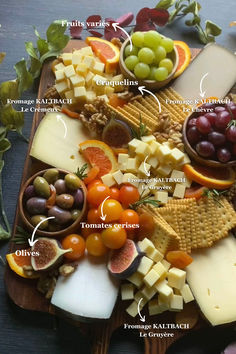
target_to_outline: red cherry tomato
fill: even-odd
[[[96,185],[102,185],[103,184],[101,180],[99,179],[95,179],[87,185],[87,186],[88,191],[89,189]]]
[[[100,215],[98,209],[96,208],[92,208],[88,211],[87,218],[87,222],[92,224],[96,224],[101,223]]]
[[[125,185],[121,187],[120,192],[119,200],[123,205],[124,206],[128,207],[131,204],[136,202],[140,199],[140,195],[138,190],[136,187],[129,185]]]
[[[120,193],[119,189],[115,187],[111,187],[110,189],[111,193],[111,198],[117,200],[119,200],[119,197]]]

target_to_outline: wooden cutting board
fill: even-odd
[[[113,331],[119,327],[123,327],[124,323],[131,324],[143,324],[137,319],[132,318],[124,311],[128,303],[118,300],[114,310],[112,316],[109,320],[90,323],[72,322],[77,326],[81,328],[82,332],[87,333],[91,338],[92,348],[91,352],[94,354],[107,354],[110,340]],[[5,272],[5,279],[6,289],[10,297],[15,304],[24,309],[49,313],[56,314],[55,308],[36,289],[36,280],[27,280],[16,275],[7,264]],[[156,338],[144,337],[145,347],[145,354],[164,354],[171,343],[188,332],[185,330],[158,330],[158,332],[170,332],[174,333],[174,337],[160,339]],[[34,115],[31,132],[30,141],[24,168],[21,184],[21,188],[27,179],[36,172],[48,167],[43,163],[32,159],[29,154],[33,138],[38,125],[44,114],[37,112]],[[42,99],[47,88],[54,83],[54,76],[51,70],[51,62],[46,62],[43,67],[38,93],[38,98]],[[169,312],[158,316],[153,316],[149,317],[146,313],[146,320],[145,324],[162,323],[174,323],[174,313]],[[64,51],[69,52],[74,48],[79,49],[85,46],[84,41],[75,40],[71,40],[68,44]],[[17,226],[22,224],[19,213],[19,206],[17,206],[16,214],[13,228],[12,237],[15,235]],[[10,242],[9,252],[13,252],[17,249],[26,248],[17,246],[12,242]],[[195,329],[208,325],[201,319]],[[193,58],[200,50],[198,49],[191,49]],[[152,332],[157,332],[157,330],[152,330]]]

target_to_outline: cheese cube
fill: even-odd
[[[87,101],[88,103],[92,103],[96,97],[96,93],[94,91],[88,90],[87,91],[86,95],[87,97]]]
[[[189,179],[184,175],[184,177],[185,181],[182,182],[182,186],[183,184],[186,188],[190,188],[191,187],[192,181]]]
[[[145,297],[144,299],[143,296],[143,295],[140,290],[134,295],[134,300],[138,303],[142,297],[143,299],[142,302],[145,301],[147,301]]]
[[[122,183],[126,184],[130,184],[138,188],[139,182],[138,183],[137,178],[134,174],[130,173],[125,173],[123,176]]]
[[[72,76],[76,75],[75,74],[74,66],[72,65],[68,65],[70,66],[66,66],[64,70],[65,74],[66,77],[69,78]]]
[[[154,285],[155,289],[162,295],[162,297],[166,298],[166,301],[170,301],[169,300],[173,295],[173,290],[170,286],[166,284],[165,280],[161,280],[163,281],[158,282]]]
[[[146,253],[153,252],[155,249],[155,247],[151,240],[147,238],[142,239],[144,240],[138,242],[138,245],[141,251]]]
[[[131,172],[135,173],[136,172],[138,167],[138,163],[137,158],[128,158],[126,166],[126,170],[127,172]]]
[[[145,135],[147,136],[142,136],[141,139],[142,141],[149,144],[153,141],[157,141],[156,140],[155,136],[151,135]]]
[[[154,141],[151,141],[149,145],[150,149],[152,155],[154,155],[158,154],[159,147],[162,145],[158,142],[153,140]]]
[[[161,261],[161,262],[166,269],[166,271],[168,271],[171,265],[169,262],[164,259]]]
[[[103,183],[109,187],[113,186],[117,183],[116,182],[111,173],[109,173],[107,174],[102,176],[101,178]]]
[[[129,155],[124,153],[120,153],[118,156],[118,163],[127,163],[129,156]]]
[[[64,53],[61,55],[62,57],[63,62],[66,66],[72,64],[72,53]]]
[[[67,81],[61,81],[60,83],[56,83],[55,86],[56,89],[59,94],[64,93],[69,88],[68,85]]]
[[[55,70],[64,70],[65,66],[63,63],[57,63],[59,64],[55,65]]]
[[[84,77],[83,77],[79,75],[75,75],[73,76],[70,77],[71,84],[72,82],[73,87],[84,86],[85,84],[85,82]]]
[[[186,303],[190,302],[194,300],[194,297],[190,288],[188,284],[185,284],[180,290],[180,294],[181,294],[185,303]]]
[[[163,296],[160,294],[158,296],[158,303],[163,312],[167,310],[169,310],[170,304],[170,298]]]
[[[164,177],[169,175],[172,169],[171,166],[165,165],[160,165],[156,170],[157,173],[163,176],[164,176]]]
[[[95,62],[91,70],[95,73],[98,74],[102,74],[104,72],[105,64],[103,63]]]
[[[55,71],[56,82],[57,81],[58,82],[64,79],[65,77],[64,68],[63,70],[59,70]]]
[[[85,87],[75,87],[74,90],[74,94],[75,98],[79,101],[86,101],[86,91]]]
[[[65,93],[65,97],[68,101],[69,100],[71,101],[66,103],[71,104],[77,103],[76,102],[74,95],[74,91],[72,90],[68,91],[66,91]]]
[[[153,269],[158,273],[160,278],[162,279],[166,277],[167,273],[167,271],[163,264],[162,264],[160,260],[158,263],[153,266]]]
[[[153,264],[153,261],[145,256],[143,256],[140,263],[138,268],[137,271],[139,273],[145,276],[151,268]]]
[[[95,62],[94,58],[91,56],[89,56],[85,55],[82,62],[84,64],[88,67],[87,68],[91,69],[93,66]]]
[[[158,159],[156,158],[158,157],[152,156],[147,159],[147,163],[151,165],[154,169],[156,169],[159,163]]]
[[[136,317],[138,313],[138,305],[136,301],[133,301],[130,305],[126,310],[127,313],[132,317]]]
[[[157,263],[163,259],[163,255],[156,249],[155,248],[152,252],[148,252],[147,254],[149,258],[153,260],[153,261]]]
[[[133,284],[127,283],[126,284],[122,284],[121,287],[121,299],[124,300],[130,300],[134,299],[134,288]]]
[[[86,55],[90,56],[94,56],[92,49],[90,46],[87,46],[80,49],[81,54],[85,56]]]
[[[105,92],[104,90],[105,93],[108,97],[112,95],[114,92],[114,88],[109,86],[105,86]]]
[[[94,74],[90,71],[89,71],[86,76],[85,79],[85,83],[87,88],[88,87],[92,85],[92,80],[94,76]]]
[[[138,187],[138,189],[140,196],[142,193],[142,197],[144,197],[150,194],[150,191],[148,187],[144,183],[140,183]]]
[[[153,268],[145,275],[144,280],[144,282],[147,287],[151,287],[157,282],[160,277],[160,276]]]
[[[170,301],[170,311],[181,311],[183,308],[183,297],[179,295],[176,295],[174,294]]]
[[[105,95],[98,95],[97,97],[101,99],[103,99],[107,104],[109,101],[109,100],[107,96],[108,95],[103,94]]]
[[[74,67],[78,67],[76,66],[81,63],[83,58],[83,55],[80,53],[73,52],[72,57],[72,64]]]
[[[135,151],[136,154],[143,158],[144,158],[148,155],[149,155],[151,151],[149,146],[148,144],[141,141],[139,141],[139,143]]]
[[[85,77],[86,77],[88,71],[88,67],[83,63],[81,63],[77,65],[76,68],[76,73]]]
[[[157,191],[155,194],[155,199],[161,203],[159,204],[163,204],[162,205],[167,203],[168,201],[168,192],[164,191]]]
[[[184,198],[186,186],[182,184],[177,183],[174,190],[173,197],[182,199]]]
[[[136,148],[139,146],[140,142],[141,141],[135,138],[131,140],[128,144],[129,150],[131,153],[134,152],[135,152]]]
[[[171,153],[171,149],[166,145],[161,144],[163,145],[159,146],[157,153],[157,156],[160,162],[164,163],[168,161],[168,157],[169,157]]]
[[[149,300],[157,293],[157,290],[153,287],[145,287],[141,289],[141,292],[146,299]]]
[[[112,172],[112,176],[117,184],[119,185],[122,184],[123,178],[123,173],[119,170],[117,171],[113,173]]]
[[[168,156],[168,160],[172,162],[174,165],[175,163],[175,165],[180,163],[184,158],[184,153],[177,148],[173,148],[175,149],[172,149],[170,155]]]
[[[172,287],[179,289],[180,289],[184,286],[186,278],[186,272],[180,269],[174,267],[170,269],[168,273],[168,284]]]
[[[115,92],[120,92],[124,90],[124,86],[122,82],[123,82],[124,78],[122,74],[114,76],[111,80],[112,86],[114,85]]]
[[[170,178],[175,179],[182,179],[186,176],[185,175],[183,171],[176,170],[174,169],[171,174]]]
[[[151,166],[151,165],[145,162],[142,162],[139,167],[138,170],[140,172],[145,175],[149,176],[150,175],[149,173]]]
[[[191,163],[191,161],[189,157],[186,153],[184,153],[184,157],[181,161],[179,165],[179,166],[183,166],[183,165]]]
[[[129,277],[126,279],[128,280],[137,287],[139,288],[143,283],[143,275],[139,274],[141,273],[136,272],[134,273]]]
[[[163,312],[163,309],[159,304],[157,299],[152,299],[154,300],[149,301],[148,306],[149,314],[150,316],[159,314]]]
[[[105,90],[105,84],[107,81],[108,80],[104,77],[97,74],[92,78],[92,86],[97,93],[98,94],[104,94]]]

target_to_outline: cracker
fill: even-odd
[[[127,112],[131,115],[133,116],[140,121],[140,117],[142,118],[142,122],[146,125],[149,130],[154,131],[156,128],[157,124],[152,119],[151,120],[147,114],[141,111],[134,106],[131,107],[130,105],[125,105],[123,109],[123,111]]]
[[[156,123],[158,118],[143,105],[139,102],[137,101],[133,103],[129,103],[128,105],[134,109],[136,109],[140,111],[140,112],[144,112],[148,117],[149,115],[150,120],[154,123]]]

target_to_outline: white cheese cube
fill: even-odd
[[[160,276],[153,268],[145,275],[144,280],[144,282],[147,287],[151,287],[157,282],[160,277]]]
[[[185,284],[180,290],[180,294],[181,294],[185,303],[186,303],[190,302],[194,300],[194,297],[190,288],[188,284]]]
[[[182,186],[183,184],[186,188],[190,188],[191,187],[192,181],[189,179],[184,175],[184,177],[185,181],[182,182]]]
[[[147,159],[147,163],[151,165],[154,169],[156,169],[159,163],[159,162],[156,156],[152,156]]]
[[[153,264],[153,261],[147,257],[145,256],[143,256],[140,263],[138,268],[137,271],[139,273],[145,276],[151,268]]]
[[[167,273],[167,271],[163,264],[162,264],[160,260],[158,263],[153,266],[153,269],[158,273],[160,278],[162,279],[166,277]]]
[[[126,184],[130,184],[138,188],[139,182],[138,183],[137,178],[134,174],[130,173],[125,173],[123,176],[122,183]]]
[[[152,299],[154,300],[149,301],[148,306],[149,314],[150,316],[159,314],[163,312],[163,309],[159,304],[157,299]]]
[[[127,163],[129,156],[129,155],[124,153],[120,153],[119,155],[118,153],[118,163]]]
[[[136,317],[138,313],[138,305],[136,301],[133,301],[130,305],[126,310],[127,313],[132,317]]]
[[[138,167],[138,163],[137,158],[128,158],[126,165],[126,170],[127,172],[131,172],[135,173],[136,172]]]
[[[103,99],[107,104],[109,101],[109,100],[107,96],[108,95],[103,94],[105,95],[98,95],[97,97],[101,99]]]
[[[174,267],[170,269],[168,273],[168,284],[172,287],[179,289],[179,290],[184,286],[186,278],[186,272],[180,269]]]
[[[139,141],[139,143],[135,151],[136,154],[143,158],[144,158],[151,153],[151,152],[150,148],[148,144],[141,141]]]
[[[185,175],[183,171],[176,170],[174,169],[171,174],[170,178],[175,179],[182,179],[186,176]]]
[[[115,91],[113,87],[107,86],[105,86],[105,90],[104,91],[105,93],[108,97],[111,96],[114,92]]]
[[[146,135],[148,136],[142,136],[141,139],[142,141],[149,144],[153,141],[157,141],[156,140],[155,136],[151,135]]]
[[[168,176],[172,170],[171,166],[167,165],[160,165],[156,170],[157,173],[165,177],[166,176]]]
[[[76,103],[76,101],[74,95],[74,91],[72,90],[68,91],[65,92],[65,97],[67,100],[71,100],[72,101],[68,102],[68,104],[72,104]]]
[[[163,312],[167,310],[169,310],[170,305],[170,301],[171,297],[169,298],[164,296],[160,294],[158,296],[158,303]]]
[[[155,155],[158,159],[158,156],[156,156],[158,153],[159,147],[162,145],[158,142],[153,140],[154,141],[151,141],[149,145],[150,149],[152,155]]]
[[[91,56],[89,56],[85,55],[82,62],[90,69],[92,68],[95,62],[94,58]]]
[[[151,240],[147,238],[142,239],[144,240],[138,242],[138,245],[141,251],[146,253],[153,252],[155,249],[155,247]]]
[[[55,87],[58,93],[60,94],[65,92],[69,88],[68,85],[67,81],[62,81],[60,82],[55,84]]]
[[[126,284],[122,284],[121,287],[121,299],[124,300],[130,300],[134,299],[134,288],[133,284],[127,283]]]
[[[147,300],[143,298],[143,294],[142,294],[140,290],[134,295],[134,300],[138,303],[142,297],[143,299],[142,302]]]
[[[163,259],[163,255],[156,249],[155,248],[152,252],[148,252],[147,254],[149,258],[153,260],[153,261],[157,263]]]
[[[100,75],[94,75],[93,79],[92,80],[92,86],[97,93],[97,94],[102,95],[100,94],[104,94],[105,90],[105,85],[107,81],[108,80],[104,77]]]
[[[175,149],[172,149],[170,155],[168,156],[168,160],[172,162],[172,163],[176,165],[180,163],[184,158],[184,153],[177,148],[173,148]]]
[[[157,191],[155,194],[155,199],[161,203],[159,204],[163,204],[162,205],[167,203],[168,201],[168,192],[164,191]]]
[[[177,183],[174,190],[173,197],[182,199],[184,198],[186,186],[182,184]]]
[[[141,292],[146,299],[149,300],[157,293],[157,290],[153,287],[145,287],[141,289]]]
[[[79,75],[75,75],[73,76],[70,77],[71,84],[72,82],[73,87],[83,86],[85,85],[85,81],[84,77],[83,77]]]
[[[128,280],[137,287],[139,288],[143,283],[143,275],[139,274],[141,273],[136,272],[134,273],[129,277],[126,279]]]
[[[105,65],[104,63],[95,62],[91,70],[95,73],[97,74],[101,74],[104,73]]]
[[[76,68],[76,73],[85,77],[86,77],[88,71],[88,67],[85,65],[87,64],[81,63],[77,65]]]
[[[75,98],[79,101],[86,101],[86,91],[85,87],[75,87],[74,90],[74,94]]]
[[[94,76],[94,74],[90,71],[89,71],[86,76],[85,79],[85,83],[87,88],[88,87],[92,85],[92,80]]]
[[[62,58],[64,65],[67,65],[65,66],[72,64],[72,53],[64,53],[60,56],[62,56]]]
[[[94,91],[88,90],[87,90],[86,94],[87,98],[87,102],[90,103],[92,103],[96,97],[96,93]]]
[[[103,183],[109,187],[113,186],[117,183],[116,182],[111,173],[109,173],[107,174],[102,176],[101,178]]]
[[[83,56],[87,55],[90,56],[94,56],[94,54],[91,47],[89,46],[87,46],[80,49],[81,54],[85,55]]]
[[[166,163],[168,161],[168,157],[169,157],[171,153],[171,149],[166,145],[162,144],[163,145],[159,146],[158,150],[157,155],[158,158],[161,163]]]
[[[123,173],[119,170],[117,171],[113,173],[112,172],[112,176],[117,184],[119,185],[122,184],[123,178]]]
[[[191,161],[189,157],[186,153],[184,153],[184,157],[180,162],[179,166],[182,166],[186,164],[190,164],[191,162]]]
[[[167,299],[168,302],[169,300],[173,295],[173,290],[170,286],[166,284],[165,280],[163,280],[161,281],[156,283],[154,287],[155,287],[155,288],[162,296],[163,297]]]
[[[124,90],[124,85],[122,83],[123,79],[124,81],[124,76],[121,74],[115,76],[110,80],[112,84],[112,86],[114,85],[115,92],[120,92]]]
[[[161,261],[161,262],[166,269],[166,271],[168,271],[171,265],[169,262],[164,259],[162,260]]]
[[[170,301],[170,311],[181,311],[183,308],[183,297],[179,295],[176,295],[174,294]]]
[[[55,71],[55,75],[56,79],[57,82],[61,81],[66,78],[65,77],[64,68],[63,70],[59,70]]]
[[[138,170],[140,172],[144,175],[148,175],[149,171],[150,171],[151,165],[147,163],[142,162],[139,167]]]
[[[76,75],[75,74],[74,66],[72,65],[68,65],[70,66],[66,66],[64,70],[65,74],[66,77],[69,78],[72,76]]]
[[[63,70],[64,72],[65,65],[62,63],[57,63],[59,64],[55,65],[55,70]]]
[[[135,138],[131,140],[128,144],[129,150],[131,153],[134,152],[135,152],[136,148],[139,146],[140,140],[139,140]]]
[[[72,64],[74,67],[78,67],[76,66],[81,63],[83,59],[83,55],[80,53],[73,52],[72,57]]]

